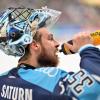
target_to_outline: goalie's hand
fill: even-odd
[[[91,37],[90,33],[84,32],[80,32],[82,33],[75,34],[72,40],[72,44],[71,44],[67,42],[66,44],[69,49],[73,52],[77,52],[81,47],[87,44],[93,44],[93,41]]]

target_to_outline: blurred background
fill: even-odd
[[[81,31],[86,31],[88,30],[92,32],[96,30],[99,30],[100,24],[100,0],[0,0],[0,11],[1,11],[9,7],[27,7],[36,8],[40,8],[44,6],[47,6],[49,8],[61,11],[62,13],[62,14],[59,20],[56,24],[52,29],[52,31],[58,40],[58,41],[63,42],[67,41],[71,39],[73,35]],[[67,65],[69,66],[73,66],[68,63],[70,63],[75,65],[74,71],[75,71],[80,68],[76,67],[77,66],[79,66],[79,61],[80,59],[78,55],[76,54],[77,56],[74,55],[68,56],[67,55],[68,59],[64,56],[61,54],[62,59],[63,61],[61,61],[60,65],[62,65],[67,61],[64,61],[65,59],[69,60],[69,58],[72,60],[67,62]],[[9,60],[9,67],[13,62],[15,65],[14,59],[11,61]],[[71,68],[67,67],[68,71],[72,70],[74,68]],[[3,57],[1,56],[0,55],[1,62],[3,62],[1,58]],[[7,68],[2,67],[4,68],[0,70],[4,70],[3,71]],[[7,58],[10,59],[12,57]],[[5,64],[5,60],[4,58],[4,62]],[[4,65],[3,65],[1,66],[6,66]]]
[[[5,8],[12,7],[27,7],[36,8],[40,8],[44,6],[48,6],[47,7],[52,9],[59,10],[63,13],[62,14],[59,20],[56,25],[53,29],[53,30],[57,36],[57,38],[61,41],[66,40],[66,41],[70,39],[71,39],[72,35],[80,31],[85,31],[87,30],[94,31],[98,29],[99,29],[100,25],[100,0],[0,0],[0,10],[7,9]]]

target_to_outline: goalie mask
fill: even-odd
[[[0,49],[5,53],[8,55],[19,56],[23,56],[25,53],[25,47],[33,41],[33,38],[38,28],[45,27],[49,27],[53,25],[58,19],[61,13],[62,12],[51,9],[45,8],[39,9],[23,8],[8,8],[8,9],[1,13],[0,16]]]

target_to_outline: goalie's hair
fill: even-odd
[[[20,58],[18,62],[27,60],[30,55],[31,55],[30,48],[30,44],[28,44],[25,49],[25,54]],[[37,31],[33,38],[34,41],[39,42],[41,41],[41,33],[40,35],[38,31]]]

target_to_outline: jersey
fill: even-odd
[[[85,49],[85,50],[81,52],[81,61],[80,65],[81,69],[79,72],[75,73],[72,72],[68,73],[66,71],[59,69],[55,67],[51,67],[35,68],[25,64],[23,64],[16,68],[14,68],[8,72],[0,76],[0,100],[100,100],[100,88],[99,71],[100,60],[98,60],[100,57],[100,53],[99,49],[92,47],[91,48]],[[94,70],[89,70],[92,68],[94,68]],[[90,55],[89,56],[91,50],[92,54]],[[83,67],[86,66],[88,67]],[[92,58],[92,62],[91,60]],[[97,68],[98,70],[96,70]],[[96,66],[96,69],[95,68]]]

